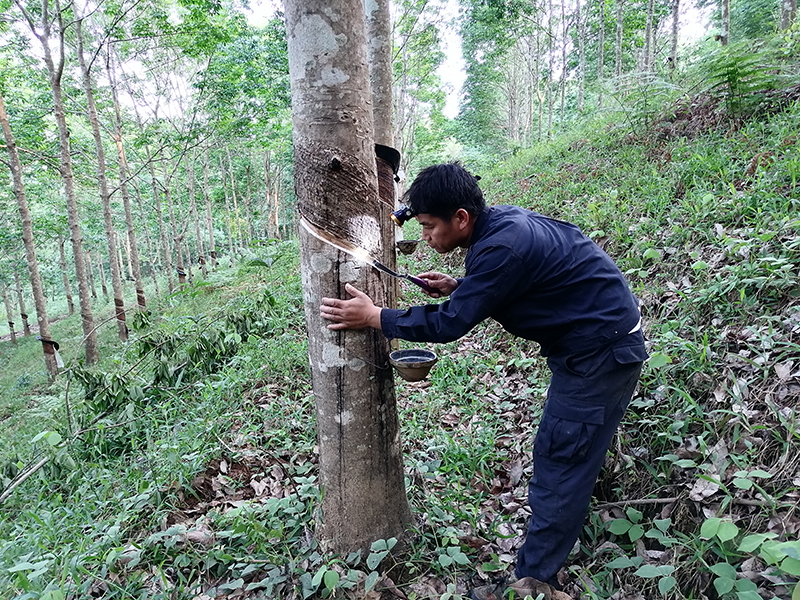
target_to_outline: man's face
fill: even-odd
[[[438,253],[443,254],[447,253],[460,246],[465,246],[468,241],[468,235],[465,240],[465,233],[463,225],[463,216],[458,213],[455,214],[448,220],[425,213],[416,215],[417,220],[422,226],[422,239],[433,249]]]

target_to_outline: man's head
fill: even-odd
[[[437,252],[446,253],[458,247],[468,247],[476,219],[485,208],[485,200],[477,183],[478,179],[472,175],[458,162],[431,166],[421,171],[407,191],[404,198],[422,226],[422,238]]]
[[[464,209],[475,218],[485,209],[485,201],[481,190],[478,185],[478,179],[470,173],[458,162],[453,162],[434,165],[426,168],[420,172],[404,195],[404,201],[411,209],[415,215],[428,214],[448,221],[458,209]]]

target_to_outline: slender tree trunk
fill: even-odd
[[[106,174],[106,164],[104,150],[92,84],[90,69],[84,55],[83,18],[78,18],[76,22],[77,44],[77,54],[82,76],[82,83],[87,102],[87,112],[95,144],[96,164],[96,170],[102,208],[108,250],[118,336],[123,341],[128,340],[128,330],[124,305],[124,297],[121,273],[122,261],[117,261],[117,249],[116,234],[111,207],[111,199]]]
[[[272,226],[273,212],[273,204],[277,199],[273,197],[273,183],[271,169],[271,154],[268,149],[264,155],[264,178],[266,190],[265,201],[265,207],[264,214],[266,215],[265,234],[267,238],[278,237],[277,233]]]
[[[250,162],[248,156],[248,162],[246,166],[246,194],[244,197],[244,206],[246,217],[248,237],[252,245],[256,239],[254,224],[255,220],[255,215],[252,206],[252,195],[251,172]]]
[[[411,514],[405,493],[398,420],[392,374],[387,365],[388,342],[377,330],[335,332],[328,329],[318,313],[322,296],[345,297],[344,282],[350,282],[368,293],[380,304],[387,294],[380,275],[336,250],[300,226],[301,268],[319,439],[319,465],[323,518],[318,527],[325,549],[338,553],[354,550],[367,551],[374,540],[402,536]],[[376,177],[363,0],[286,0],[286,15],[292,97],[296,188],[301,221],[353,242],[375,255],[382,256],[382,235],[378,224],[379,200]],[[341,74],[338,80],[324,75],[331,72]],[[342,107],[347,107],[346,118],[340,118]]]
[[[230,193],[233,205],[234,215],[236,225],[235,230],[237,235],[238,247],[243,249],[250,243],[246,243],[246,236],[242,235],[241,219],[239,209],[238,200],[236,192],[236,180],[229,148],[227,145],[225,151],[228,163],[230,186]]]
[[[654,35],[653,31],[654,23],[654,14],[655,4],[654,0],[649,0],[646,18],[645,37],[644,60],[644,71],[649,72],[653,70],[653,55]]]
[[[91,251],[87,249],[85,257],[86,266],[88,282],[92,299],[97,300],[97,293],[95,283],[94,274],[94,270],[91,258]]]
[[[67,268],[66,256],[64,246],[65,243],[62,235],[58,234],[59,258],[59,264],[62,275],[62,279],[64,287],[65,296],[68,308],[68,314],[70,315],[74,314],[75,310],[73,298]]]
[[[172,236],[179,285],[186,285],[186,273],[185,269],[182,249],[183,235],[179,230],[179,225],[175,215],[174,204],[171,191],[170,181],[165,172],[165,181],[164,192],[166,200]]]
[[[101,284],[101,288],[103,295],[106,300],[108,299],[108,291],[105,272],[102,256],[99,251],[97,257],[98,272],[98,276]]]
[[[237,254],[235,251],[236,244],[234,240],[234,216],[232,212],[226,185],[225,186],[224,167],[221,163],[221,170],[223,177],[223,193],[225,205],[226,218],[226,222],[228,233],[228,242],[231,265],[232,267],[234,258]]]
[[[599,5],[599,22],[598,43],[597,66],[598,96],[598,107],[602,108],[603,104],[604,69],[605,28],[605,0],[600,0]]]
[[[206,214],[206,226],[209,238],[209,252],[211,261],[212,269],[217,269],[217,261],[215,241],[214,230],[214,224],[212,210],[209,187],[208,174],[208,158],[207,153],[204,155],[203,168],[203,190]]]
[[[677,55],[679,31],[680,0],[673,0],[672,15],[672,23],[671,42],[669,60],[668,59],[670,72],[674,72],[677,66]]]
[[[553,134],[553,115],[554,105],[553,82],[554,58],[554,47],[553,4],[552,0],[548,0],[548,23],[547,27],[548,43],[548,66],[546,82],[547,88],[547,106],[548,112],[547,135],[550,139]]]
[[[796,18],[797,10],[797,0],[781,0],[781,9],[780,28],[785,31],[791,28]]]
[[[18,305],[23,326],[23,332],[25,336],[31,336],[31,331],[29,323],[29,317],[27,313],[22,285],[20,279],[19,273],[15,270],[14,274],[15,284],[17,295]]]
[[[377,0],[365,3],[367,47],[374,130],[374,142],[395,152],[392,102],[392,35],[390,5],[390,0]],[[381,260],[392,269],[396,269],[397,259],[395,248],[396,229],[390,217],[393,210],[397,208],[394,177],[396,169],[389,159],[390,151],[383,148],[376,159],[380,203],[379,204],[378,218],[381,225],[383,254]],[[397,279],[387,283],[387,307],[396,309],[399,290]],[[400,155],[397,151],[397,168],[400,163]]]
[[[719,40],[723,46],[727,46],[729,44],[731,23],[730,18],[730,0],[721,0],[721,31],[719,36]]]
[[[616,29],[615,52],[615,77],[619,80],[622,74],[622,49],[623,41],[624,19],[624,0],[617,0],[616,5]],[[617,81],[617,86],[618,88],[621,82]]]
[[[54,115],[58,127],[61,157],[60,170],[66,196],[68,219],[78,290],[85,349],[86,363],[92,365],[98,362],[99,355],[85,268],[82,233],[80,225],[79,211],[75,189],[69,137],[70,133],[67,125],[63,102],[61,81],[63,73],[65,56],[64,43],[64,27],[61,20],[62,12],[59,0],[55,0],[54,12],[58,25],[56,34],[59,45],[59,53],[58,64],[54,61],[49,41],[53,36],[49,0],[42,0],[41,15],[41,35],[37,30],[26,10],[19,0],[15,0],[29,22],[32,31],[42,45],[45,63],[48,70],[54,105]]]
[[[151,155],[148,150],[148,159],[153,192],[154,206],[157,218],[159,234],[159,239],[162,255],[162,263],[161,268],[166,271],[168,279],[168,288],[170,292],[174,290],[174,276],[172,267],[173,263],[172,258],[172,251],[164,222],[160,190]]]
[[[137,206],[143,225],[142,230],[144,234],[146,256],[149,257],[150,273],[154,286],[155,297],[159,297],[160,293],[158,281],[158,274],[156,266],[156,257],[157,253],[154,249],[148,230],[147,222],[148,220],[144,210],[142,195],[135,178],[131,180],[134,186],[136,196]],[[137,302],[140,306],[144,306],[138,299],[138,289],[137,291]],[[143,291],[142,296],[142,301],[145,300]]]
[[[192,221],[194,225],[197,248],[197,259],[200,266],[203,277],[207,277],[207,273],[205,252],[201,233],[200,220],[197,208],[195,194],[195,185],[194,158],[187,157],[188,183],[188,188],[190,199],[190,210]]]
[[[585,76],[586,66],[585,39],[586,35],[585,16],[581,6],[581,0],[576,0],[577,37],[579,58],[578,63],[578,77],[577,106],[580,113],[585,109]],[[588,5],[586,11],[588,14]]]
[[[51,380],[56,377],[58,370],[51,342],[49,324],[46,307],[46,300],[37,260],[30,212],[25,193],[22,177],[22,167],[13,135],[6,112],[4,101],[0,90],[0,127],[4,133],[5,144],[9,154],[9,163],[12,176],[13,188],[22,224],[22,236],[26,255],[26,259],[39,328],[39,336],[42,341],[46,369]]]
[[[570,41],[568,37],[568,22],[566,16],[566,4],[567,0],[561,0],[562,37],[561,53],[562,69],[559,86],[560,94],[560,126],[563,130],[565,121],[565,100],[567,81],[567,46]]]
[[[13,312],[11,303],[6,284],[0,283],[0,292],[2,295],[7,317],[7,322],[10,333],[10,339],[13,345],[17,345],[15,326],[13,319]]]

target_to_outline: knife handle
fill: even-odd
[[[410,281],[424,290],[430,293],[437,293],[441,295],[441,291],[437,288],[431,286],[423,279],[410,275],[404,276]]]

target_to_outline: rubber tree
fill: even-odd
[[[323,503],[317,531],[325,549],[336,553],[368,548],[373,540],[401,536],[411,516],[405,491],[394,385],[388,362],[388,342],[378,330],[330,331],[319,314],[321,297],[345,297],[346,282],[366,292],[380,305],[387,297],[387,286],[377,273],[314,234],[309,230],[358,245],[377,257],[383,254],[376,167],[373,136],[373,121],[365,33],[365,15],[362,0],[286,0],[286,17],[293,118],[295,188],[300,216],[301,271],[319,444],[319,474]]]
[[[2,128],[6,147],[9,154],[9,163],[12,175],[14,193],[16,200],[22,224],[22,234],[29,276],[36,310],[39,329],[39,336],[43,341],[43,348],[45,364],[50,378],[54,379],[58,372],[55,356],[52,344],[47,343],[50,339],[49,322],[46,307],[46,301],[36,255],[31,215],[25,193],[24,183],[22,177],[22,167],[16,147],[16,143],[8,119],[2,94],[0,94],[0,127]]]
[[[42,45],[43,56],[48,72],[54,108],[54,114],[59,134],[60,160],[59,169],[63,183],[67,204],[68,221],[78,288],[86,363],[92,365],[99,361],[99,353],[85,266],[82,235],[72,161],[72,154],[69,139],[70,133],[67,123],[63,99],[62,80],[65,64],[65,30],[62,7],[59,0],[55,0],[52,8],[48,0],[42,0],[41,10],[37,13],[40,19],[38,27],[33,17],[19,1],[14,2],[19,7],[32,33]],[[56,39],[58,48],[55,58],[50,45],[52,39]]]

